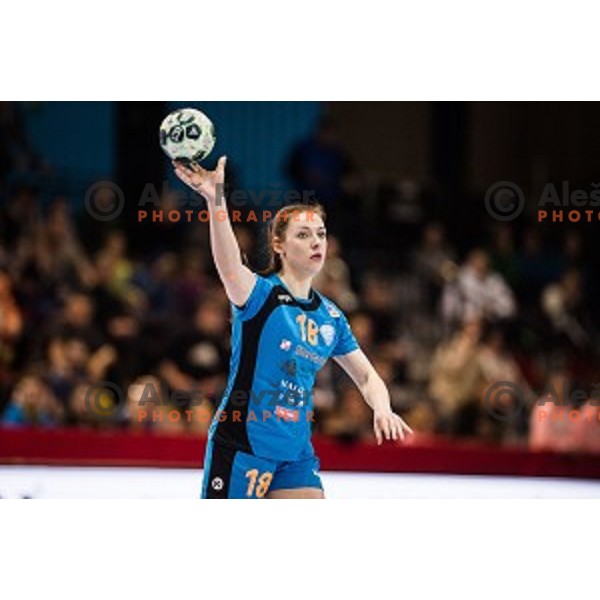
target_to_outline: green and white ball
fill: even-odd
[[[185,108],[176,110],[168,115],[161,124],[159,133],[161,146],[167,155],[172,159],[188,163],[192,161],[200,161],[207,157],[213,149],[216,139],[214,126],[210,119],[202,112],[193,108]]]

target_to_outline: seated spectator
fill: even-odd
[[[113,358],[106,366],[104,370],[104,376],[113,383],[123,386],[132,381],[151,366],[152,361],[142,329],[139,317],[132,310],[123,309],[115,312],[106,320],[105,331],[109,342],[108,346],[114,350]],[[111,358],[111,354],[104,354],[107,360]]]
[[[92,351],[96,351],[104,342],[104,337],[95,322],[95,318],[96,308],[92,298],[89,294],[81,291],[73,291],[68,293],[64,299],[63,306],[54,321],[49,327],[50,333],[55,335],[60,334],[83,339]]]
[[[88,380],[79,383],[74,387],[68,402],[68,422],[74,426],[98,429],[111,429],[127,425],[124,402],[120,389],[112,384],[106,385],[102,382],[92,382]]]
[[[173,285],[177,312],[184,318],[193,318],[194,312],[207,288],[209,282],[205,273],[202,258],[202,254],[198,252],[186,254],[183,258],[181,267],[181,271]]]
[[[484,380],[479,361],[480,341],[483,326],[479,319],[467,321],[450,340],[441,344],[435,351],[431,368],[431,377],[429,392],[439,416],[439,432],[450,436],[474,435],[481,412],[480,398]]]
[[[59,401],[66,406],[76,384],[87,377],[86,367],[89,356],[89,349],[83,340],[73,337],[56,335],[49,340],[45,360],[48,383]]]
[[[569,374],[563,371],[551,376],[542,396],[536,401],[530,416],[529,446],[531,450],[540,451],[596,453],[600,452],[600,392],[594,383],[591,390],[586,390],[584,385],[577,385]]]
[[[526,306],[532,306],[537,304],[540,294],[544,286],[556,279],[560,272],[560,264],[555,255],[544,244],[540,231],[534,227],[531,227],[524,232],[518,256],[519,287],[517,291],[519,297]]]
[[[178,309],[176,298],[176,285],[179,267],[178,256],[172,252],[164,252],[144,267],[137,269],[132,278],[132,282],[137,289],[142,291],[147,299],[146,310],[160,319],[169,319]]]
[[[437,306],[442,289],[447,277],[448,270],[456,259],[455,252],[445,238],[445,231],[443,225],[438,222],[427,223],[423,230],[421,240],[412,257],[412,263],[414,271],[423,281],[427,289],[428,308],[432,310]]]
[[[536,401],[530,415],[529,446],[532,450],[543,450],[559,452],[575,452],[581,450],[582,443],[580,427],[577,422],[580,418],[579,409],[573,405],[570,396],[572,381],[566,373],[557,373],[550,378],[544,394]]]
[[[447,283],[444,289],[442,301],[442,313],[446,324],[460,323],[475,318],[485,318],[491,320],[504,320],[512,318],[516,315],[516,301],[512,291],[500,275],[490,270],[488,254],[482,249],[475,249],[469,255],[464,265],[460,268],[454,281]]]
[[[362,308],[371,318],[374,328],[375,339],[378,343],[390,341],[395,338],[397,319],[397,298],[395,293],[396,289],[392,280],[385,276],[380,274],[369,274],[365,279],[362,292]]]
[[[114,398],[109,391],[105,392],[88,381],[83,381],[74,386],[69,397],[67,407],[67,421],[71,426],[95,428],[101,426],[109,427],[115,425],[118,421],[118,408]]]
[[[95,261],[102,283],[111,295],[122,302],[127,304],[130,294],[135,290],[132,290],[132,281],[134,274],[134,265],[127,255],[127,239],[122,231],[115,230],[109,233],[102,247],[95,257]]]
[[[62,423],[64,412],[60,404],[52,393],[49,387],[39,375],[30,374],[23,377],[16,385],[2,419],[2,425],[22,427],[27,426],[52,427]]]
[[[567,341],[577,348],[583,348],[590,344],[591,340],[589,336],[589,320],[583,302],[583,293],[581,276],[579,271],[575,269],[569,269],[557,283],[550,284],[544,288],[541,297],[541,306],[544,313],[549,320],[555,336]]]
[[[191,419],[186,417],[181,408],[171,402],[165,385],[159,378],[147,375],[143,375],[135,380],[127,389],[125,413],[125,420],[131,430],[151,430],[164,433],[175,434],[182,433],[190,429]],[[212,417],[210,413],[208,420]]]
[[[23,330],[23,319],[21,310],[13,293],[13,288],[12,281],[7,273],[0,271],[0,374],[4,369],[8,369],[13,361],[15,353],[15,346]]]
[[[172,389],[190,393],[197,392],[198,388],[214,398],[224,386],[228,363],[228,349],[226,345],[228,321],[225,305],[219,298],[208,296],[199,305],[192,323],[174,335],[165,358],[160,367],[160,373]]]
[[[527,429],[527,416],[529,412],[532,393],[519,365],[507,346],[505,329],[501,326],[491,324],[484,333],[477,360],[483,380],[483,402],[490,388],[496,384],[501,384],[497,390],[502,392],[499,396],[491,394],[487,401],[491,402],[495,400],[504,404],[500,412],[510,417],[505,420],[498,419],[488,412],[482,411],[483,417],[479,431],[481,439],[492,442],[513,442],[524,437]],[[515,389],[519,395],[514,394]]]
[[[505,223],[497,227],[494,232],[492,238],[492,243],[490,249],[490,261],[492,269],[505,279],[507,283],[513,290],[518,288],[520,279],[519,264],[513,234],[513,229]]]

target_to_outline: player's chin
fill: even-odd
[[[316,260],[318,259],[309,259],[306,268],[309,273],[313,276],[315,276],[322,270],[324,262],[322,259]]]

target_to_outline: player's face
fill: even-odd
[[[327,246],[326,230],[322,218],[313,210],[300,213],[296,213],[289,221],[284,240],[279,244],[285,264],[295,271],[313,276],[319,272],[324,263]]]

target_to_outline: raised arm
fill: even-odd
[[[214,262],[228,297],[233,304],[240,306],[245,304],[253,289],[256,277],[242,262],[239,246],[231,225],[228,214],[224,192],[224,180],[226,157],[222,156],[218,161],[217,168],[213,171],[207,171],[197,164],[193,163],[189,168],[178,162],[173,162],[176,174],[181,180],[195,191],[201,194],[206,200],[210,217],[209,221],[211,250]]]
[[[394,413],[391,408],[389,394],[386,385],[362,350],[358,349],[343,355],[334,357],[335,361],[344,369],[357,386],[366,402],[373,410],[373,423],[374,431],[378,444],[382,443],[383,439],[404,440],[405,433],[413,433],[412,429],[404,422],[402,418]]]

